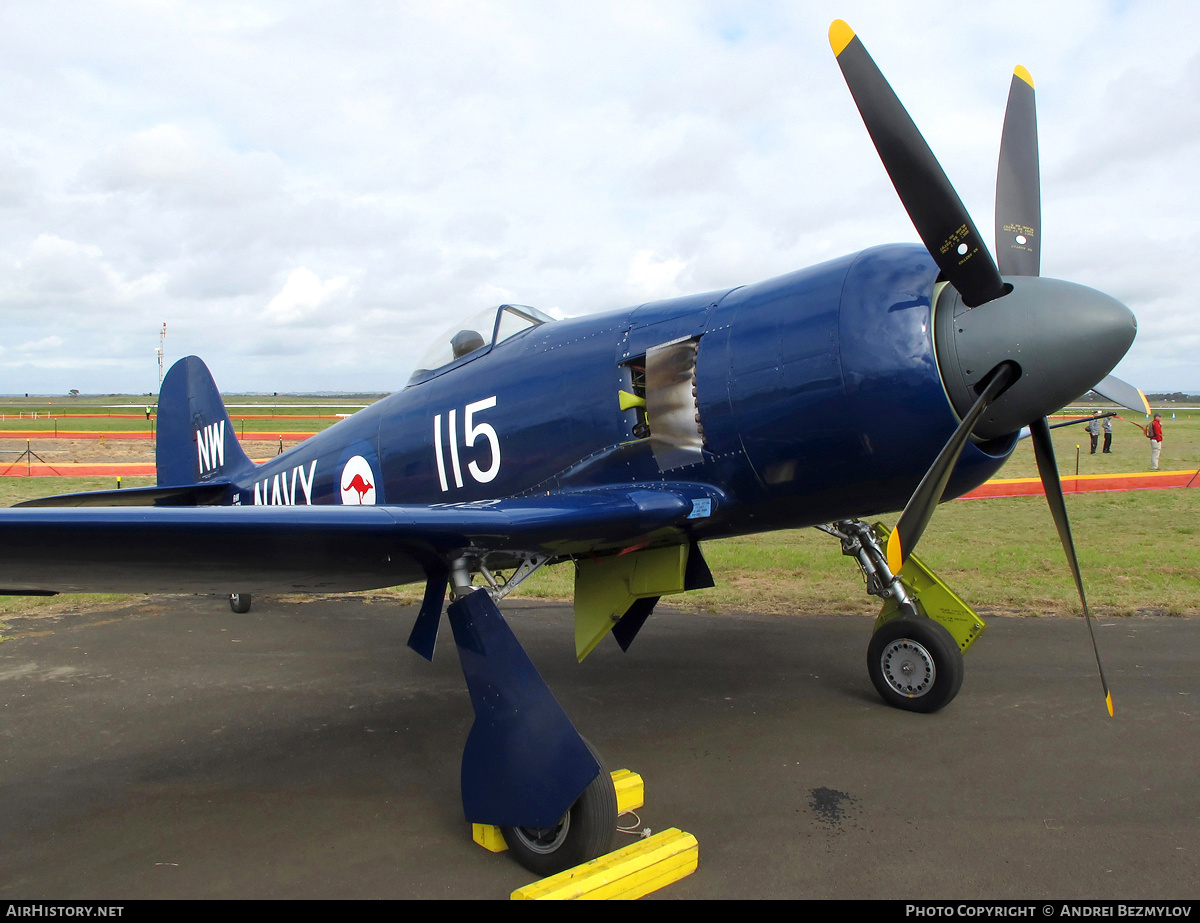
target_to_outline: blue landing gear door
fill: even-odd
[[[478,589],[449,606],[448,614],[476,717],[464,749],[462,768],[462,795],[466,821],[500,826],[547,827],[557,823],[602,769],[524,651],[487,593]]]

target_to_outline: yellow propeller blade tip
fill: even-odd
[[[1114,716],[1113,702],[1112,701],[1111,692],[1106,695],[1106,703],[1109,715],[1112,717]]]
[[[1014,75],[1018,77],[1025,82],[1032,88],[1034,88],[1034,81],[1029,71],[1023,66],[1017,65],[1014,70]]]
[[[837,18],[831,25],[829,31],[829,38],[832,50],[836,56],[840,55],[847,45],[855,38],[855,34],[852,28],[843,20]]]
[[[892,531],[889,537],[886,550],[887,554],[888,567],[894,575],[898,574],[902,566],[902,562],[903,557],[898,529]]]
[[[1152,414],[1151,407],[1146,396],[1140,389],[1136,389],[1144,405],[1146,415],[1149,416]]]

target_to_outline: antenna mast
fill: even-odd
[[[164,357],[166,330],[167,324],[164,322],[160,331],[160,344],[156,351],[158,366],[158,382],[160,390],[162,385],[164,374]]]

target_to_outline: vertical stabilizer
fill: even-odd
[[[188,356],[176,362],[168,372],[162,384],[159,396],[156,457],[158,486],[171,486],[230,480],[254,466],[240,446],[218,390],[206,365],[196,356]]]

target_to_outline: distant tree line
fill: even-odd
[[[1200,395],[1189,394],[1182,392],[1167,393],[1163,392],[1146,393],[1147,400],[1153,405],[1163,403],[1200,403]],[[1092,391],[1088,391],[1077,403],[1093,402],[1106,403],[1111,403],[1108,399],[1101,396]]]

